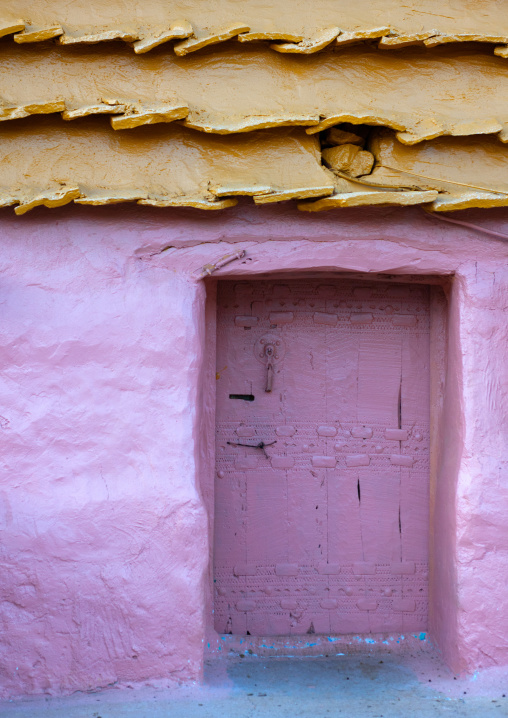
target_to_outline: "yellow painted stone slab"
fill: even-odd
[[[368,47],[348,47],[344,50],[304,56],[273,53],[265,46],[244,43],[181,57],[162,49],[137,56],[122,45],[111,45],[107,54],[98,46],[79,46],[69,49],[46,45],[20,47],[4,42],[0,44],[0,120],[15,119],[38,113],[61,112],[66,120],[98,113],[110,114],[114,129],[131,128],[146,124],[183,120],[185,125],[205,132],[224,134],[287,125],[307,126],[310,134],[344,121],[384,126],[397,130],[399,140],[409,144],[443,135],[498,133],[503,141],[508,140],[508,74],[504,60],[471,48],[445,46],[430,52],[420,48],[408,48],[398,53],[384,52]]]
[[[137,52],[145,52],[163,42],[178,40],[175,47],[187,53],[198,50],[205,45],[220,43],[241,33],[246,41],[253,40],[279,41],[286,45],[283,52],[318,52],[328,37],[335,34],[339,44],[361,41],[366,38],[382,38],[382,46],[388,48],[422,42],[431,46],[442,43],[472,41],[508,44],[508,4],[499,0],[465,0],[456,3],[451,0],[373,0],[272,0],[268,3],[264,0],[218,0],[212,3],[201,0],[144,0],[111,0],[107,2],[93,0],[2,0],[0,12],[0,33],[6,27],[6,34],[26,35],[22,42],[33,42],[56,36],[54,28],[61,28],[58,34],[63,44],[99,42],[114,38],[136,43]],[[186,34],[172,32],[171,27],[186,27]]]
[[[335,179],[335,189],[332,195],[313,201],[306,200],[298,203],[298,209],[309,212],[316,212],[331,209],[348,207],[389,205],[400,206],[427,204],[437,199],[439,193],[435,190],[409,190],[377,188],[371,187],[362,182],[340,178]]]
[[[437,212],[474,207],[508,206],[508,148],[493,137],[444,137],[411,146],[401,144],[389,130],[375,131],[368,144],[377,162],[372,173],[356,178],[328,170],[321,163],[321,154],[316,137],[308,135],[303,128],[281,128],[224,136],[199,133],[175,124],[150,126],[115,133],[99,118],[84,118],[66,124],[58,118],[44,118],[14,121],[0,126],[0,207],[16,205],[15,212],[20,215],[37,206],[58,207],[71,202],[88,205],[98,205],[130,202],[159,207],[187,206],[204,209],[220,209],[235,205],[238,196],[252,197],[257,205],[298,198],[300,209],[313,212],[340,207],[423,204]]]
[[[439,195],[432,204],[432,209],[439,211],[457,210],[472,207],[491,207],[508,205],[508,147],[499,143],[494,137],[443,137],[414,146],[406,146],[397,141],[393,133],[386,131],[379,131],[369,147],[377,159],[373,173],[361,179],[374,187],[403,188],[407,191],[438,191]]]
[[[16,212],[20,214],[38,205],[53,207],[72,201],[94,205],[133,201],[156,206],[187,206],[218,209],[236,204],[236,195],[263,196],[265,201],[324,196],[333,192],[333,175],[320,165],[320,155],[317,140],[298,128],[285,128],[224,137],[207,135],[174,125],[161,125],[114,134],[100,118],[87,118],[64,124],[59,118],[47,117],[37,121],[5,123],[0,129],[0,206],[17,203]]]

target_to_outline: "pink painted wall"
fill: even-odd
[[[94,688],[102,685],[200,679],[209,612],[206,605],[209,571],[208,525],[202,492],[208,488],[214,455],[202,447],[203,426],[210,432],[210,384],[201,369],[211,363],[205,344],[204,287],[192,274],[201,266],[234,249],[245,248],[248,258],[220,270],[223,277],[266,271],[333,270],[373,273],[452,275],[447,340],[443,350],[445,371],[436,381],[445,388],[442,412],[438,412],[441,442],[435,445],[433,543],[437,547],[432,575],[431,630],[453,668],[468,670],[508,664],[508,522],[507,444],[508,374],[506,358],[508,289],[508,242],[430,219],[417,209],[338,211],[314,217],[303,215],[291,207],[257,208],[246,205],[212,215],[191,211],[152,211],[139,208],[39,211],[17,219],[8,210],[0,213],[2,331],[0,339],[3,467],[0,483],[0,679],[3,696]],[[508,234],[508,211],[464,212],[461,217]]]

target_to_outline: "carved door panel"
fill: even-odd
[[[330,634],[419,631],[427,628],[429,473],[429,299],[427,286],[372,282],[315,280],[219,282],[218,299],[216,462],[214,549],[214,612],[218,633],[273,635],[316,633]]]

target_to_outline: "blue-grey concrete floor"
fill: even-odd
[[[0,717],[5,718],[221,718],[230,716],[236,718],[326,718],[334,716],[353,718],[424,718],[439,716],[478,718],[508,716],[508,688],[501,674],[482,684],[478,677],[458,678],[449,673],[436,656],[408,656],[386,653],[352,655],[293,659],[281,658],[235,657],[207,660],[205,685],[198,687],[176,687],[172,689],[136,688],[110,689],[88,694],[79,693],[63,698],[44,697],[0,703]]]

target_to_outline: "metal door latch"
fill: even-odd
[[[272,391],[274,372],[273,363],[273,359],[275,352],[273,344],[266,344],[264,350],[264,354],[266,359],[267,365],[267,375],[266,379],[265,392],[269,393]]]
[[[258,339],[254,346],[254,351],[256,358],[266,366],[266,372],[265,393],[272,393],[276,365],[281,362],[285,354],[285,345],[281,337],[275,334],[267,334]]]

